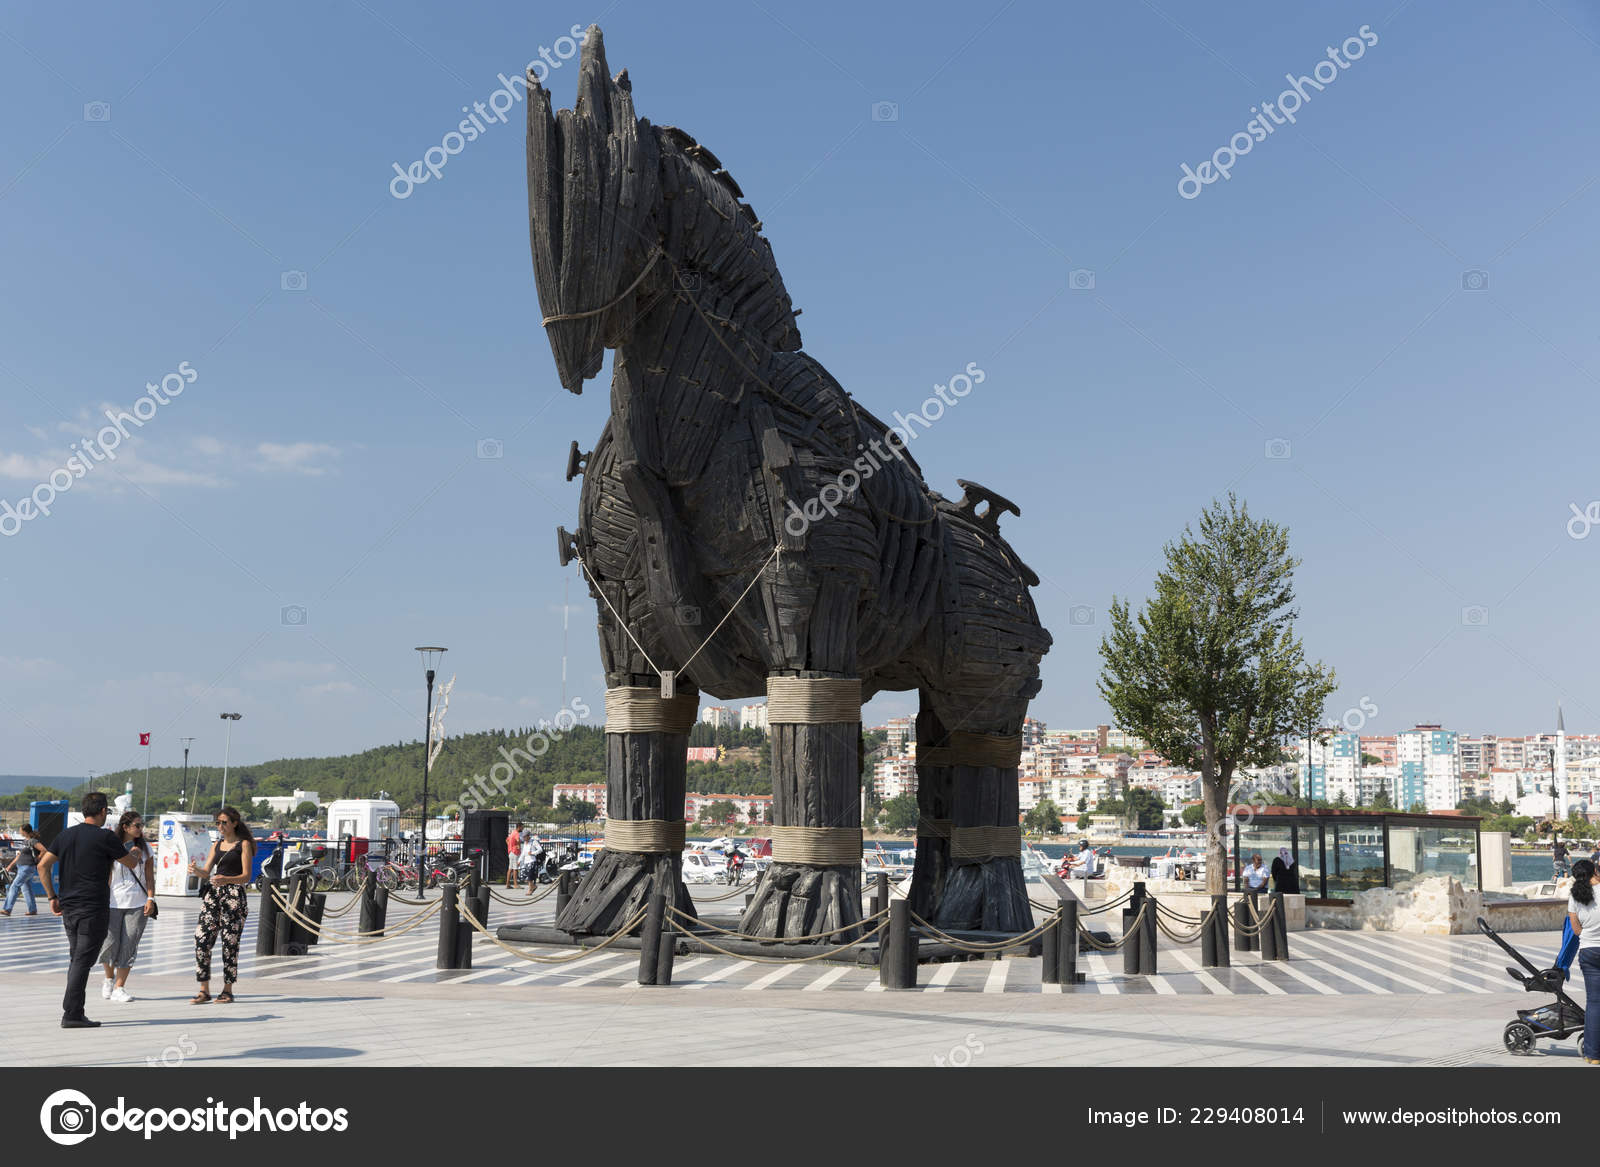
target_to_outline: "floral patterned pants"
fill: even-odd
[[[220,934],[222,944],[224,983],[231,985],[237,978],[239,945],[248,911],[247,889],[242,885],[217,886],[208,884],[202,889],[200,918],[195,933],[195,950],[198,982],[207,982],[210,978],[212,950]]]

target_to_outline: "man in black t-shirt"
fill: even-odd
[[[51,912],[63,917],[70,955],[67,989],[63,999],[62,1028],[94,1028],[101,1023],[87,1020],[84,1009],[87,982],[109,929],[109,878],[114,862],[135,870],[141,867],[145,857],[139,849],[126,850],[115,834],[104,827],[108,806],[105,794],[94,792],[85,795],[81,805],[83,823],[63,831],[48,847],[38,866],[38,877],[49,896]],[[60,862],[59,893],[52,892],[51,868]]]

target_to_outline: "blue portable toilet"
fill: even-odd
[[[29,824],[36,832],[41,843],[48,848],[66,827],[70,804],[67,799],[34,801],[30,805]],[[47,892],[35,874],[33,882],[36,893],[43,897]]]

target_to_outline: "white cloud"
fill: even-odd
[[[61,468],[62,462],[45,456],[33,456],[16,453],[0,453],[0,478],[36,483],[46,480],[51,472]]]
[[[349,694],[359,692],[358,687],[351,682],[343,681],[332,681],[314,685],[304,686],[301,691],[304,695],[312,697],[324,696],[334,694]]]
[[[317,464],[320,458],[336,458],[340,452],[336,447],[324,443],[300,442],[284,444],[269,442],[261,442],[255,450],[261,461],[261,468],[273,471],[282,471],[317,476],[329,473],[330,467]]]

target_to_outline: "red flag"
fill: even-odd
[[[140,739],[139,744],[147,747],[150,743],[150,733],[146,732],[139,735]]]

